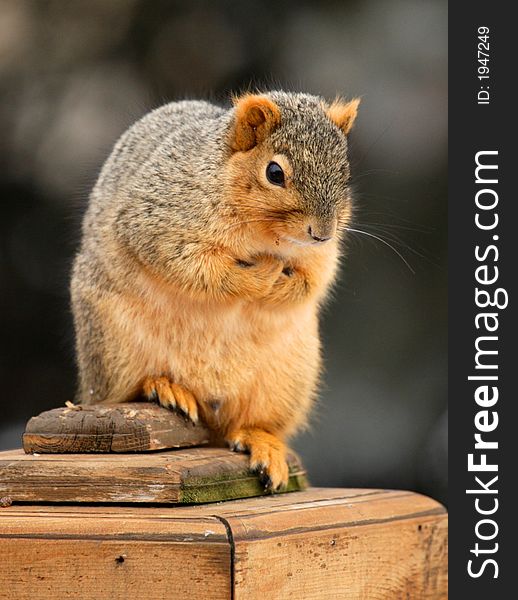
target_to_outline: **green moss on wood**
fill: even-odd
[[[181,487],[179,503],[201,503],[214,502],[259,496],[270,494],[261,483],[258,476],[246,474],[241,478],[236,479],[236,473],[221,473],[216,476],[203,478],[203,477],[190,480]],[[308,485],[308,481],[304,473],[291,473],[289,480],[288,485],[284,492],[290,492],[304,490]]]

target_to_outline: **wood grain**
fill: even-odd
[[[75,514],[49,509],[42,514],[30,512],[16,518],[17,523],[0,513],[0,527],[4,560],[0,566],[0,596],[20,600],[30,599],[53,600],[57,598],[126,600],[133,597],[142,600],[158,600],[163,598],[225,600],[231,597],[231,556],[226,529],[216,517],[196,519],[147,517],[131,519],[100,513]]]
[[[275,507],[270,511],[250,512],[246,514],[228,515],[227,520],[234,538],[235,600],[251,600],[267,596],[271,599],[292,598],[329,599],[343,598],[375,600],[380,599],[404,599],[435,600],[447,598],[446,564],[447,560],[447,522],[444,509],[428,498],[407,492],[364,492],[353,498],[301,502]]]
[[[148,402],[134,402],[115,405],[67,406],[46,411],[30,419],[23,437],[23,447],[26,453],[88,453],[139,452],[153,450],[198,446],[208,443],[210,435],[206,427],[200,423],[196,425],[178,413]]]
[[[0,562],[0,594],[8,590],[8,598],[49,600],[61,597],[80,599],[107,598],[114,600],[132,598],[159,600],[169,598],[177,600],[222,598],[238,600],[286,600],[340,599],[353,600],[442,600],[447,598],[447,516],[443,508],[433,500],[410,492],[372,490],[311,488],[302,492],[205,505],[167,507],[69,506],[40,506],[14,505],[0,510],[0,538],[6,559]]]
[[[6,496],[17,502],[148,503],[194,503],[209,502],[263,495],[266,493],[257,475],[250,472],[248,468],[249,456],[222,448],[193,448],[138,454],[56,454],[26,455],[20,450],[0,452],[0,496]],[[304,489],[307,485],[304,469],[296,456],[292,453],[289,457],[290,477],[288,492]]]

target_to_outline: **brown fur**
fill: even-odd
[[[203,418],[219,439],[251,454],[251,467],[261,471],[269,488],[276,490],[288,481],[284,441],[306,424],[310,407],[315,397],[320,368],[318,309],[325,298],[337,271],[340,237],[351,216],[344,132],[352,127],[356,108],[331,106],[325,115],[320,99],[309,96],[275,93],[244,96],[228,113],[201,103],[172,104],[151,114],[127,133],[115,148],[94,190],[84,225],[82,246],[73,271],[72,292],[80,374],[78,397],[81,402],[122,402],[142,394],[168,407],[180,409],[194,420]],[[285,187],[272,185],[266,178],[265,167],[273,159],[285,169]],[[333,237],[325,243],[314,243],[307,228]],[[181,127],[186,122],[190,128],[183,139]],[[303,147],[299,144],[300,134],[309,136]],[[339,134],[330,119],[341,128]],[[163,131],[170,127],[170,139]]]
[[[338,98],[327,108],[327,115],[345,134],[349,133],[357,116],[358,108],[360,103],[360,99],[356,98],[348,102]]]
[[[247,94],[233,99],[236,113],[234,136],[232,147],[236,150],[244,151],[248,150],[265,139],[270,131],[274,129],[280,122],[280,112],[278,108],[270,99],[265,96],[252,94]]]

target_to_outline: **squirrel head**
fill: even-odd
[[[229,140],[230,157],[227,167],[228,196],[236,213],[243,222],[275,242],[299,245],[321,244],[337,236],[347,224],[351,215],[351,201],[348,183],[350,175],[347,148],[347,138],[356,118],[359,100],[355,99],[348,102],[338,99],[329,104],[317,96],[279,92],[271,92],[263,94],[248,94],[235,98]]]

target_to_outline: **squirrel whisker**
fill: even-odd
[[[382,233],[386,240],[395,244],[432,264],[437,265],[433,258],[426,254],[426,250],[419,246],[415,247],[407,243],[397,235],[397,231],[391,231],[390,229],[394,230],[398,230],[398,229],[421,233],[427,233],[427,231],[403,226],[395,225],[388,223],[385,224],[362,221],[360,224],[362,227],[367,226],[380,236]]]
[[[381,237],[371,233],[361,230],[349,227],[345,227],[345,230],[352,233],[362,234],[374,239],[382,243],[391,249],[403,262],[407,266],[411,273],[415,275],[415,271],[401,253],[391,244],[386,240]]]

